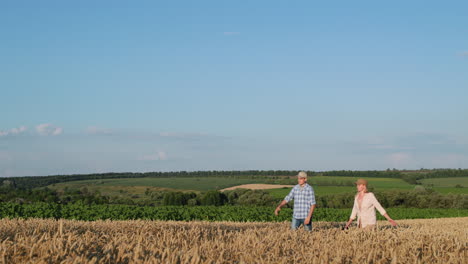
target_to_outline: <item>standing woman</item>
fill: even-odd
[[[375,209],[377,209],[393,226],[397,226],[396,222],[392,219],[390,217],[383,207],[380,204],[373,193],[368,192],[367,187],[368,182],[363,179],[357,179],[356,185],[358,193],[355,197],[353,209],[350,218],[345,227],[347,229],[357,215],[358,218],[358,228],[371,228],[375,227],[376,223],[376,216]]]

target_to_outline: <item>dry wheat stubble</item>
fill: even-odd
[[[0,219],[0,262],[5,263],[466,263],[468,236],[468,218],[451,218],[447,219],[413,220],[399,220],[400,227],[395,229],[382,222],[376,231],[365,231],[354,228],[342,232],[335,223],[318,222],[314,224],[314,229],[311,233],[301,230],[289,231],[289,223],[178,222],[148,221],[99,221],[89,222],[68,220],[16,219]]]

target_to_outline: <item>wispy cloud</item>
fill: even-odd
[[[0,130],[0,137],[3,136],[12,135],[16,135],[24,132],[28,129],[24,126],[22,126],[18,128],[14,128],[7,130]]]
[[[468,51],[464,51],[462,52],[461,52],[458,54],[462,57],[468,57]]]
[[[167,160],[168,157],[166,152],[164,151],[157,151],[156,153],[148,155],[145,155],[139,158],[138,160],[148,161],[152,161]]]
[[[100,127],[94,126],[90,126],[86,129],[86,133],[88,134],[92,134],[94,135],[99,134],[110,134],[113,132],[109,129],[104,128]]]
[[[223,33],[225,36],[229,36],[240,35],[240,32],[225,32]]]
[[[63,133],[63,128],[55,126],[49,123],[45,123],[36,126],[36,130],[39,134],[43,136],[47,136],[51,135],[54,136],[59,135]]]

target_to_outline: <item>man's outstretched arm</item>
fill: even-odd
[[[275,215],[278,215],[280,210],[281,210],[281,206],[282,207],[288,203],[288,201],[284,200],[276,207],[275,211]]]

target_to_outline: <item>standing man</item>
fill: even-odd
[[[275,211],[275,215],[278,215],[281,208],[285,205],[292,199],[294,199],[294,203],[293,216],[291,225],[291,229],[295,230],[302,224],[304,225],[304,229],[308,231],[312,231],[312,218],[314,210],[316,206],[315,196],[313,188],[307,182],[307,175],[303,170],[297,174],[298,179],[298,183],[278,206]]]

